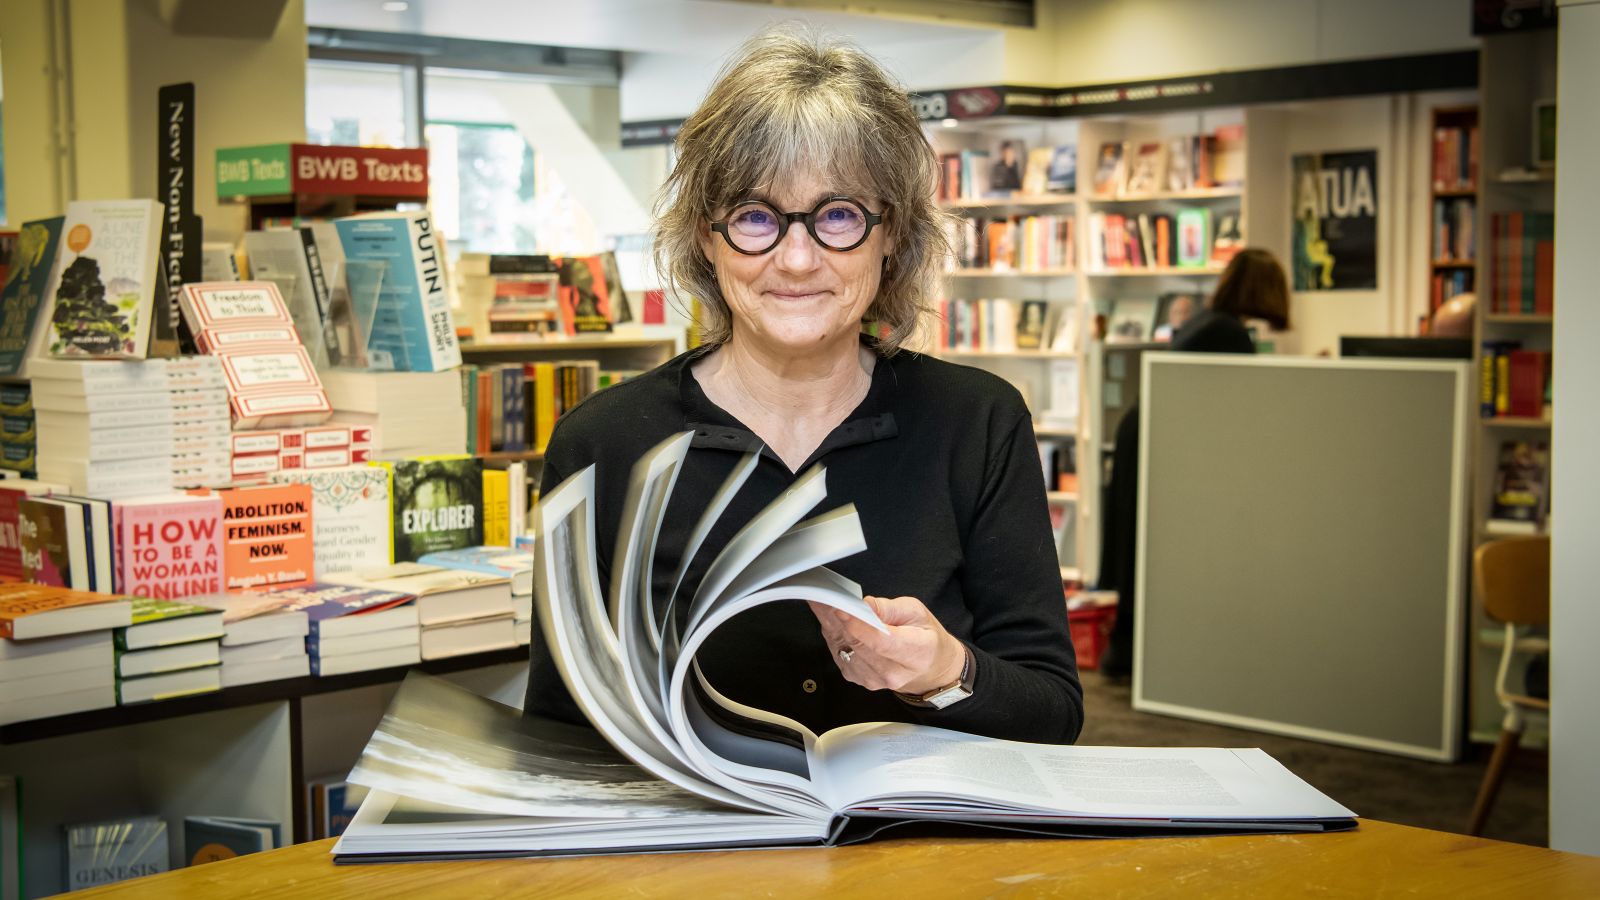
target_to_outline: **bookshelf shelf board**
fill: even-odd
[[[562,352],[616,349],[635,349],[654,348],[674,345],[671,338],[629,337],[597,337],[582,338],[485,340],[461,344],[461,350],[464,356],[503,353],[538,351]]]
[[[475,454],[480,458],[486,461],[538,461],[543,459],[544,452],[536,450],[515,450],[511,451],[501,450]]]
[[[1077,194],[1064,193],[1060,194],[1029,195],[1016,194],[1006,197],[971,198],[940,201],[939,206],[948,209],[978,209],[1012,207],[1060,207],[1073,205],[1077,198]]]
[[[1068,268],[1064,269],[1019,270],[1005,269],[987,269],[964,268],[952,270],[947,273],[950,277],[965,278],[1048,278],[1067,277],[1075,274],[1076,270]]]
[[[1555,181],[1555,171],[1524,171],[1506,172],[1491,179],[1491,183],[1505,186],[1542,185],[1546,184],[1553,185]]]
[[[1469,188],[1437,190],[1432,192],[1433,197],[1440,199],[1449,198],[1472,198],[1477,196],[1477,189],[1473,187]]]
[[[311,676],[245,685],[208,693],[127,706],[119,706],[48,718],[17,722],[0,726],[0,746],[203,713],[275,702],[290,701],[309,696],[380,684],[399,682],[413,669],[432,674],[443,674],[498,665],[525,662],[529,657],[529,647],[518,647],[423,662],[419,665],[397,667],[325,677]]]
[[[1476,261],[1469,259],[1437,259],[1432,261],[1431,265],[1435,268],[1465,268],[1469,269],[1475,267]]]
[[[1242,197],[1243,192],[1241,187],[1218,187],[1176,192],[1159,192],[1134,196],[1121,196],[1113,197],[1091,196],[1087,198],[1089,203],[1098,205],[1109,204],[1179,201],[1192,200],[1227,199]]]
[[[1548,326],[1553,324],[1553,316],[1549,314],[1522,314],[1500,313],[1487,313],[1484,319],[1485,323],[1500,324],[1508,324],[1538,326]]]
[[[1067,359],[1076,358],[1077,353],[1066,351],[1038,350],[973,350],[939,349],[933,352],[940,357],[955,359],[963,357],[976,358],[1019,359]]]
[[[1479,419],[1484,427],[1519,428],[1546,429],[1551,428],[1551,420],[1544,418],[1528,417],[1497,416]]]
[[[1090,277],[1208,277],[1219,275],[1224,269],[1220,267],[1208,266],[1204,267],[1179,267],[1135,268],[1094,270],[1087,273]]]
[[[1052,491],[1047,493],[1047,502],[1053,504],[1069,504],[1078,502],[1078,494],[1074,492],[1068,492]]]

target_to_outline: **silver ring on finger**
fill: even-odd
[[[852,661],[854,653],[853,649],[849,647],[841,647],[838,651],[839,656],[843,662],[848,663]]]

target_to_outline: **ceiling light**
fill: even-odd
[[[957,119],[951,118],[946,118],[941,121],[942,127],[953,128],[959,124]]]
[[[410,4],[405,0],[387,0],[381,4],[382,11],[394,13],[404,12],[408,10]]]

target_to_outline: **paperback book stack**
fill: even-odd
[[[34,359],[31,364],[41,478],[67,484],[77,493],[109,499],[227,481],[228,400],[222,373],[214,360],[202,356],[177,359],[120,362]]]
[[[31,388],[28,384],[0,384],[0,467],[31,477],[36,471],[36,425]]]
[[[22,583],[0,584],[0,724],[105,708],[115,705],[112,628],[130,624],[132,604],[128,598]]]
[[[268,592],[270,596],[286,601],[281,609],[306,613],[309,625],[305,644],[312,675],[323,676],[417,664],[420,660],[419,633],[417,609],[410,594],[322,582],[314,582],[305,586],[278,589]]]
[[[221,686],[220,642],[224,634],[223,612],[208,607],[184,602],[134,597],[131,625],[115,629],[117,702],[123,706],[219,690]]]
[[[434,372],[371,372],[336,370],[325,373],[324,387],[335,412],[334,423],[367,428],[371,436],[370,450],[375,459],[464,453],[467,422],[460,376],[455,370]]]
[[[524,645],[530,643],[533,608],[532,550],[531,538],[520,538],[529,545],[510,548],[499,546],[486,546],[427,554],[420,560],[423,564],[505,577],[510,580],[511,600],[513,611],[513,624],[516,643]]]
[[[305,639],[309,632],[308,617],[303,610],[289,609],[292,597],[257,591],[240,591],[235,593],[192,598],[197,605],[221,611],[224,630],[220,650],[222,687],[227,687],[306,676],[311,674]]]
[[[501,568],[490,566],[488,572],[464,568],[445,568],[411,561],[372,571],[331,575],[329,581],[377,591],[414,595],[421,659],[427,660],[477,653],[516,646],[515,613],[510,579]],[[531,592],[531,561],[527,578]]]
[[[270,282],[217,282],[185,285],[180,299],[184,316],[200,350],[218,361],[227,391],[235,429],[321,424],[332,414],[318,374],[275,285]]]

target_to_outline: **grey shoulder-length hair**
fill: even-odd
[[[790,29],[768,31],[747,42],[719,74],[702,104],[685,122],[676,139],[677,160],[656,202],[655,257],[664,283],[701,301],[700,322],[704,344],[717,346],[731,334],[730,312],[700,242],[711,221],[737,202],[770,191],[781,178],[798,171],[820,172],[831,184],[884,212],[883,226],[892,242],[877,295],[865,316],[884,327],[878,338],[879,351],[892,355],[914,331],[928,307],[950,251],[944,217],[934,200],[939,163],[912,109],[907,91],[860,48]]]

